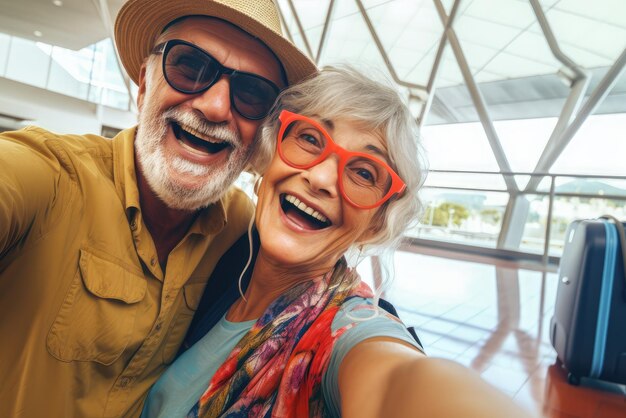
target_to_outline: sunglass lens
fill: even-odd
[[[219,70],[219,65],[213,58],[207,55],[200,50],[191,46],[183,44],[177,44],[170,48],[165,58],[165,62],[164,66],[166,79],[175,89],[187,93],[194,93],[202,90],[208,87],[214,82]]]
[[[260,119],[266,116],[278,95],[277,88],[262,78],[249,74],[235,73],[231,78],[232,99],[235,109],[243,116],[250,119]]]

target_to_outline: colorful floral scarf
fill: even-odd
[[[277,298],[236,346],[214,375],[207,389],[187,417],[321,417],[327,415],[320,384],[328,365],[334,342],[347,328],[343,328],[334,333],[330,330],[335,315],[345,299],[352,296],[372,297],[372,292],[366,284],[362,283],[355,272],[346,268],[345,260],[341,260],[333,271],[314,280],[299,284]]]

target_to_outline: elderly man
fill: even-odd
[[[110,140],[93,135],[59,135],[34,127],[0,135],[0,336],[0,417],[111,417],[139,415],[146,391],[176,354],[217,259],[244,233],[253,207],[241,191],[229,188],[235,178],[273,146],[254,143],[256,132],[281,88],[315,72],[314,64],[281,35],[277,10],[271,0],[128,0],[116,18],[116,44],[122,63],[138,87],[139,124]]]

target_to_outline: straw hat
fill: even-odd
[[[120,59],[131,79],[138,84],[140,68],[145,58],[149,55],[157,37],[168,24],[178,18],[191,15],[204,15],[220,18],[237,26],[261,41],[271,49],[281,62],[285,70],[289,84],[295,83],[317,71],[315,64],[302,52],[283,36],[277,9],[274,0],[128,0],[118,13],[115,25],[115,40]]]

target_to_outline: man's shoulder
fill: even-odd
[[[241,200],[242,201],[246,201],[252,203],[250,197],[239,187],[235,185],[231,185],[227,190],[222,200],[225,203],[233,202]]]
[[[243,190],[238,187],[233,185],[227,191],[224,195],[221,200],[226,214],[230,219],[231,215],[238,216],[244,216],[247,220],[254,211],[254,204],[248,195]]]
[[[38,127],[33,127],[33,130],[44,135],[49,139],[58,140],[60,144],[65,145],[68,149],[72,149],[79,152],[83,150],[87,150],[100,149],[108,151],[112,149],[112,139],[93,134],[57,134]]]
[[[112,148],[112,143],[111,139],[96,135],[90,134],[68,134],[58,133],[36,126],[28,126],[20,130],[1,133],[3,139],[11,140],[32,148],[51,148],[65,150],[63,151],[81,154],[80,153],[90,152],[100,154],[106,154],[111,152]]]
[[[114,163],[114,140],[97,135],[89,134],[65,134],[53,132],[36,126],[29,126],[17,131],[0,133],[0,152],[9,150],[18,155],[29,155],[33,162],[43,162],[59,174],[66,173],[69,179],[75,180],[79,178],[92,178],[113,177]]]

